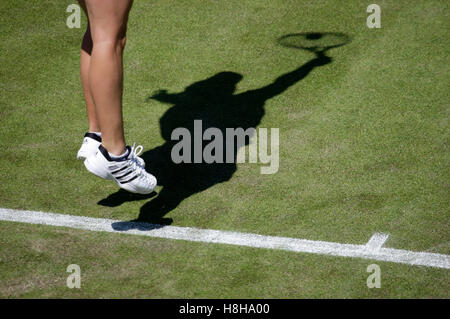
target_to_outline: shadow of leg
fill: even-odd
[[[118,191],[99,201],[97,204],[102,206],[111,207],[115,207],[119,206],[125,202],[136,201],[140,200],[149,199],[157,195],[157,193],[153,192],[149,194],[144,195],[131,193],[122,189],[119,189]]]
[[[188,194],[181,189],[170,189],[165,187],[156,198],[148,202],[141,207],[139,216],[137,220],[139,221],[158,224],[165,225],[171,224],[173,220],[170,218],[162,218],[167,214],[176,208],[183,200],[193,194],[190,193]]]

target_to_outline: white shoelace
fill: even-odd
[[[136,146],[135,147],[136,143],[133,143],[133,145],[130,151],[129,161],[130,160],[131,161],[131,165],[132,169],[136,171],[139,175],[142,175],[142,173],[146,172],[144,168],[141,165],[138,159],[138,155],[140,155],[143,150],[143,146],[141,145]]]

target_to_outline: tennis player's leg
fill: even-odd
[[[93,45],[90,30],[89,18],[88,15],[85,0],[77,0],[85,13],[88,20],[87,28],[82,41],[80,56],[80,70],[81,80],[84,96],[89,127],[88,131],[84,136],[83,142],[77,154],[77,158],[84,161],[88,157],[95,155],[101,142],[101,135],[96,113],[95,106],[89,86],[88,78],[91,55]]]
[[[86,5],[89,17],[91,38],[93,42],[93,46],[90,58],[88,80],[89,88],[95,104],[96,115],[102,134],[102,145],[113,155],[122,155],[125,151],[125,143],[122,114],[123,70],[123,51],[125,46],[128,15],[132,5],[132,0],[86,0]]]
[[[83,38],[82,43],[80,57],[80,65],[81,79],[84,95],[86,106],[89,127],[89,131],[94,132],[100,132],[100,127],[98,123],[96,114],[95,109],[95,105],[89,88],[89,84],[88,79],[92,48],[93,44],[91,35],[89,19],[86,6],[85,0],[78,0],[80,5],[83,9],[88,19],[88,23],[86,31]]]
[[[114,180],[120,187],[134,193],[146,194],[151,193],[156,186],[156,178],[145,170],[138,156],[143,146],[133,147],[126,146],[124,136],[122,112],[123,72],[123,52],[125,44],[128,15],[132,5],[132,0],[85,0],[90,23],[90,29],[93,46],[90,59],[88,81],[90,91],[95,105],[96,115],[102,134],[102,143],[99,147],[97,153],[84,161],[86,168],[92,173],[104,179]]]

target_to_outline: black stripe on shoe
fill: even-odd
[[[88,132],[84,135],[84,137],[88,137],[97,141],[101,143],[102,141],[101,137],[94,133]]]
[[[132,181],[138,177],[138,175],[133,176],[131,179],[130,179],[126,181],[122,182],[119,181],[120,184],[124,184],[128,183]]]
[[[122,178],[127,176],[133,172],[131,169],[130,171],[121,176],[115,178],[118,179],[122,179]]]
[[[111,171],[111,175],[112,173],[113,175],[122,171],[128,168],[130,166],[124,165],[123,167],[119,169],[112,172]]]

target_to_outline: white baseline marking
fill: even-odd
[[[161,238],[211,243],[217,243],[298,252],[347,257],[352,257],[413,265],[450,269],[450,256],[442,254],[411,251],[381,247],[387,238],[385,234],[375,234],[366,245],[356,245],[282,237],[266,236],[255,234],[172,226],[165,226],[146,223],[132,222],[126,222],[115,220],[32,211],[26,211],[0,208],[0,220],[25,223],[38,224],[105,232],[129,234]]]

